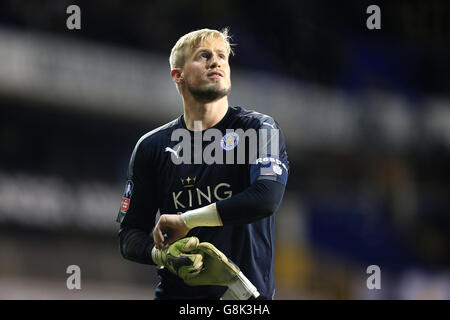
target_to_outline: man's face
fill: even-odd
[[[200,43],[199,47],[194,48],[190,56],[187,57],[182,73],[184,77],[187,90],[199,101],[209,102],[217,100],[227,95],[231,91],[230,68],[228,61],[228,56],[225,44],[223,40],[214,38],[208,41]]]

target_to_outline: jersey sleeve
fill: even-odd
[[[130,160],[127,175],[127,179],[118,215],[116,221],[120,223],[122,227],[127,227],[136,228],[144,231],[149,232],[153,229],[158,208],[157,191],[153,182],[155,178],[153,167],[155,166],[148,141],[142,141],[140,140],[134,149]]]
[[[264,117],[262,120],[258,119],[258,125],[252,128],[256,128],[257,142],[257,148],[250,147],[249,155],[250,185],[243,191],[231,197],[217,202],[216,206],[224,226],[226,225],[251,223],[271,215],[278,210],[283,197],[288,176],[289,168],[289,164],[283,135],[277,123],[271,117]]]
[[[261,180],[270,180],[279,182],[286,186],[289,173],[289,163],[285,143],[284,136],[277,122],[272,117],[266,117],[260,121],[260,125],[257,129],[258,145],[258,152],[255,160],[251,162],[249,167],[250,173],[250,184],[252,184],[256,181]]]

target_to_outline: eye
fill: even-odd
[[[201,58],[209,59],[210,54],[207,52],[202,52],[200,55]]]

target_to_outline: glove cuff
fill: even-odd
[[[244,274],[240,271],[235,278],[234,278],[227,284],[228,288],[227,290],[221,298],[221,300],[247,300],[251,297],[257,298],[260,295],[257,289]]]

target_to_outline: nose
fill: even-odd
[[[210,68],[213,68],[220,67],[220,65],[218,57],[214,54],[212,54],[211,57]]]

